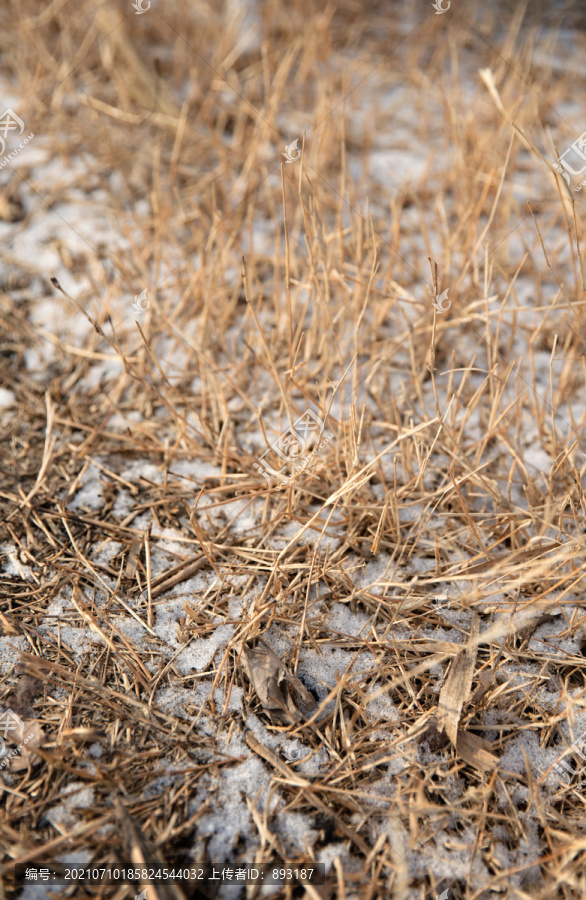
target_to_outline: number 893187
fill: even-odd
[[[314,869],[301,869],[281,868],[281,869],[272,869],[272,878],[287,881],[311,881]]]

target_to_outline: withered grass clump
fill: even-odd
[[[154,0],[144,12],[121,0],[89,3],[14,1],[0,10],[0,94],[36,136],[0,173],[0,442],[0,708],[21,717],[31,739],[2,767],[1,897],[17,897],[13,863],[116,865],[122,861],[176,867],[216,861],[223,845],[230,865],[328,863],[325,885],[276,888],[277,898],[449,898],[586,896],[585,803],[580,738],[586,731],[585,536],[585,383],[584,200],[551,166],[586,127],[582,32],[575,30],[578,7],[564,7],[557,21],[515,4],[458,4],[436,16],[430,3],[310,5],[306,0],[243,5]],[[320,424],[292,467],[284,463],[285,434],[309,409]],[[149,885],[148,900],[226,896],[215,884]],[[65,887],[65,897],[135,897],[138,884]]]

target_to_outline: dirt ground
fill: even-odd
[[[576,3],[359,2],[155,0],[6,0],[0,13],[0,900],[57,898],[395,900],[586,897],[586,497],[586,300],[584,271],[586,171],[585,9]],[[253,884],[235,871],[262,872]]]

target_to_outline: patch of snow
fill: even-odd
[[[0,408],[5,409],[12,407],[16,405],[16,396],[13,391],[0,387]]]

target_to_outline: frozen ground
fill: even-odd
[[[584,596],[584,295],[580,278],[582,199],[572,185],[573,207],[559,179],[516,132],[478,72],[492,70],[504,108],[549,162],[586,129],[582,31],[547,27],[529,50],[530,23],[515,37],[514,16],[491,32],[456,12],[398,16],[385,57],[384,17],[342,47],[327,41],[328,12],[314,12],[315,42],[307,34],[293,68],[272,60],[263,74],[263,11],[250,8],[233,55],[212,85],[219,111],[190,136],[202,143],[185,154],[179,136],[190,104],[203,117],[205,101],[195,83],[168,84],[174,104],[148,144],[136,125],[130,155],[117,165],[118,120],[67,83],[58,104],[102,130],[99,148],[42,130],[0,172],[5,213],[0,223],[3,351],[0,426],[5,435],[0,662],[5,707],[13,708],[23,677],[42,681],[16,711],[44,731],[25,769],[4,770],[7,823],[19,796],[35,801],[21,812],[28,836],[4,836],[4,864],[43,846],[52,859],[85,862],[117,845],[114,797],[124,798],[156,852],[214,865],[308,859],[326,865],[328,884],[312,896],[420,898],[449,888],[451,896],[557,896],[555,883],[580,889],[585,812],[575,753],[571,778],[552,769],[564,750],[586,732]],[[301,463],[316,449],[311,464],[281,490],[256,467],[262,454],[307,408],[321,417],[333,439],[306,443]],[[271,649],[311,694],[313,709],[280,716],[243,662],[252,647]],[[274,108],[261,107],[273,130],[251,132],[242,110],[250,83],[269,74]],[[439,264],[451,307],[434,313],[428,257]],[[303,191],[297,192],[301,161],[280,167],[284,146],[305,131]],[[126,23],[137,47],[157,28],[155,3],[150,21]],[[1,107],[21,111],[27,99],[4,80]],[[97,814],[109,817],[86,842],[81,829]],[[217,897],[244,897],[244,887],[223,885]],[[281,178],[287,186],[288,241],[283,226]],[[19,897],[50,897],[45,887],[28,885]],[[149,306],[136,312],[131,302],[146,289]],[[262,887],[257,896],[287,896],[282,888]],[[310,71],[328,88],[309,90]],[[246,265],[247,298],[241,290],[242,256]],[[485,742],[465,747],[460,734]]]

